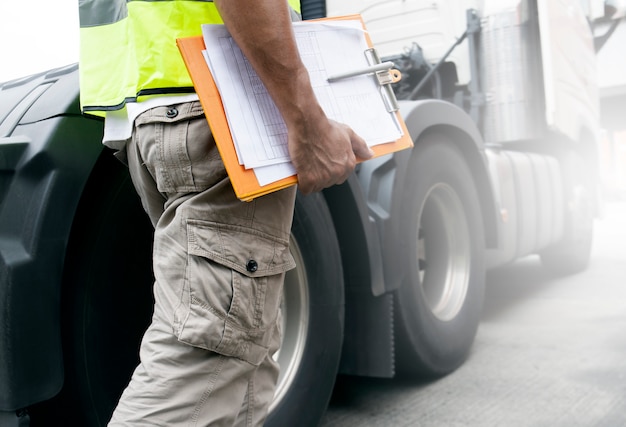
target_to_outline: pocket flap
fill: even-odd
[[[136,126],[153,123],[172,123],[200,118],[204,116],[204,112],[201,105],[198,101],[191,101],[193,102],[188,102],[151,108],[138,116],[135,121]]]
[[[261,277],[282,273],[295,267],[295,262],[289,250],[288,241],[250,228],[234,225],[196,220],[188,220],[187,225],[189,253],[210,259],[249,277]]]

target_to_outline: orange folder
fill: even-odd
[[[289,186],[297,184],[297,174],[263,186],[258,183],[253,169],[247,169],[239,163],[223,104],[214,79],[202,53],[205,48],[202,36],[196,36],[177,39],[177,44],[190,75],[214,137],[219,151],[237,197],[243,201],[249,201],[255,198]],[[376,157],[412,147],[413,143],[405,124],[398,111],[396,113],[404,134],[399,140],[371,147]],[[357,19],[364,23],[359,15],[350,15],[334,18],[322,18],[325,19]],[[373,45],[366,31],[365,35],[368,45]]]

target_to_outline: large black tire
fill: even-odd
[[[564,210],[565,214],[564,227],[564,236],[561,241],[541,252],[540,256],[543,267],[554,276],[562,276],[574,274],[584,271],[589,265],[593,240],[593,230],[595,214],[594,202],[595,194],[593,187],[596,181],[592,176],[596,169],[587,165],[580,155],[572,152],[564,156],[561,163],[564,185]]]
[[[479,200],[472,175],[459,149],[443,134],[431,133],[420,138],[411,154],[410,173],[399,194],[403,204],[399,218],[404,241],[401,246],[406,248],[405,264],[408,271],[403,285],[396,291],[397,349],[398,372],[426,377],[442,376],[454,370],[464,362],[474,340],[481,314],[485,281],[483,225]]]
[[[269,427],[300,426],[317,426],[326,409],[332,393],[340,360],[344,326],[344,297],[343,274],[339,247],[330,213],[321,193],[308,196],[298,195],[292,229],[291,251],[299,267],[287,274],[285,285],[285,326],[282,346],[278,359],[281,366],[281,374],[275,398],[265,425]],[[283,363],[283,354],[286,350],[287,361]]]
[[[138,348],[143,333],[149,323],[153,306],[151,263],[152,228],[133,188],[126,169],[106,151],[100,159],[87,186],[74,223],[66,260],[63,299],[63,314],[65,382],[62,392],[54,399],[32,409],[32,426],[69,426],[92,427],[105,426],[138,361]],[[275,400],[272,405],[267,426],[298,425],[315,425],[324,413],[331,395],[338,366],[343,337],[344,293],[340,253],[328,207],[320,195],[305,197],[298,195],[291,241],[293,254],[298,264],[295,269],[287,273],[283,309],[283,345],[278,355],[281,371]]]

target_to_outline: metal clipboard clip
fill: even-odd
[[[378,71],[375,74],[380,86],[380,92],[388,112],[394,112],[399,110],[399,106],[391,84],[399,82],[402,76],[399,70],[393,68],[389,68],[384,70]],[[374,48],[368,48],[364,53],[368,62],[372,67],[378,64],[382,64],[381,60],[377,52]],[[389,62],[394,66],[393,62]]]
[[[374,48],[368,48],[364,53],[369,66],[364,68],[328,77],[327,81],[332,82],[360,75],[374,74],[380,87],[380,93],[386,107],[387,111],[391,113],[399,110],[399,106],[391,85],[401,80],[401,74],[399,70],[392,68],[396,65],[392,62],[382,62],[377,52]]]

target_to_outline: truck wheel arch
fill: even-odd
[[[469,167],[475,181],[485,226],[485,243],[487,248],[496,247],[498,242],[497,229],[497,212],[492,184],[489,175],[484,143],[480,133],[471,118],[461,109],[450,103],[438,100],[424,100],[420,101],[400,101],[400,110],[412,139],[416,145],[420,143],[420,136],[426,133],[433,132],[445,135],[458,147]],[[404,185],[410,164],[411,150],[404,150],[382,158],[374,159],[363,164],[359,176],[363,193],[370,208],[370,214],[376,224],[381,241],[384,270],[384,291],[392,291],[398,288],[403,279],[404,270],[399,261],[388,248],[393,247],[403,233],[398,224],[390,219],[400,207],[393,205],[388,195],[394,189]],[[392,178],[382,178],[386,174]]]
[[[479,194],[480,204],[483,210],[485,229],[485,239],[487,247],[494,247],[497,243],[497,230],[496,225],[497,212],[493,187],[488,172],[487,159],[485,153],[485,143],[478,128],[469,115],[453,104],[438,100],[426,100],[424,101],[400,102],[402,114],[408,129],[414,141],[419,142],[419,136],[428,130],[436,130],[449,136],[456,144],[463,153],[473,174]]]
[[[81,117],[78,105],[78,79],[77,66],[73,65],[0,85],[0,95],[2,100],[0,121],[4,132],[0,137],[0,158],[7,160],[3,165],[10,173],[2,194],[0,217],[0,235],[3,242],[0,248],[0,276],[6,287],[2,290],[8,298],[2,298],[0,310],[4,315],[5,323],[0,331],[0,357],[4,362],[0,370],[0,410],[5,411],[20,409],[53,396],[62,387],[63,373],[59,305],[64,257],[76,208],[91,170],[101,150],[101,123]]]

